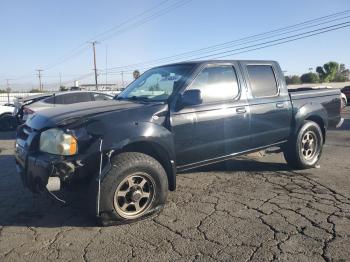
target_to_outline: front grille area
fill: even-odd
[[[25,125],[23,125],[19,127],[17,131],[17,139],[20,139],[26,141],[31,132],[31,128]]]

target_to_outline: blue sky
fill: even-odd
[[[35,69],[43,68],[43,85],[58,84],[60,71],[63,81],[67,83],[75,78],[92,72],[92,50],[85,42],[93,37],[150,8],[160,4],[164,8],[173,4],[180,0],[159,0],[127,1],[105,0],[95,1],[89,0],[61,1],[33,0],[1,0],[0,5],[0,32],[1,36],[0,47],[0,88],[4,87],[6,77],[10,79],[11,87],[19,89],[36,87],[38,81],[35,75]],[[96,47],[98,68],[102,70],[106,68],[106,48],[107,50],[107,68],[132,64],[173,55],[213,45],[294,24],[307,20],[350,9],[350,0],[307,0],[281,1],[275,0],[257,1],[243,1],[221,0],[213,1],[193,0],[186,4],[149,22],[144,23],[132,29],[102,40]],[[289,74],[299,74],[326,62],[332,60],[344,63],[350,68],[350,28],[282,45],[229,57],[226,59],[271,59],[279,61],[283,69]],[[122,76],[118,73],[114,75],[108,75],[108,82],[119,81]],[[72,56],[72,50],[76,49],[77,54],[63,63],[56,65],[64,56]],[[82,84],[92,82],[92,77],[81,79]],[[98,77],[104,81],[105,75]]]

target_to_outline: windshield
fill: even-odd
[[[180,85],[182,83],[186,80],[194,65],[192,64],[183,64],[181,65],[173,65],[154,68],[147,71],[138,78],[133,82],[120,94],[115,99],[124,99],[146,101],[166,101]]]

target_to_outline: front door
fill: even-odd
[[[206,65],[198,74],[195,79],[186,89],[197,89],[201,91],[203,102],[199,105],[186,107],[172,113],[171,118],[171,123],[174,136],[175,147],[177,158],[177,165],[181,168],[200,162],[213,160],[247,149],[249,141],[249,107],[245,98],[245,92],[241,91],[236,68],[234,64],[226,64],[218,65]]]

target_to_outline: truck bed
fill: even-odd
[[[299,109],[303,106],[308,103],[313,102],[321,103],[327,111],[328,117],[328,127],[336,127],[338,123],[339,123],[341,119],[340,115],[341,107],[340,90],[336,89],[328,88],[310,88],[309,90],[305,90],[305,88],[301,88],[299,89],[288,89],[291,99],[293,108]]]

